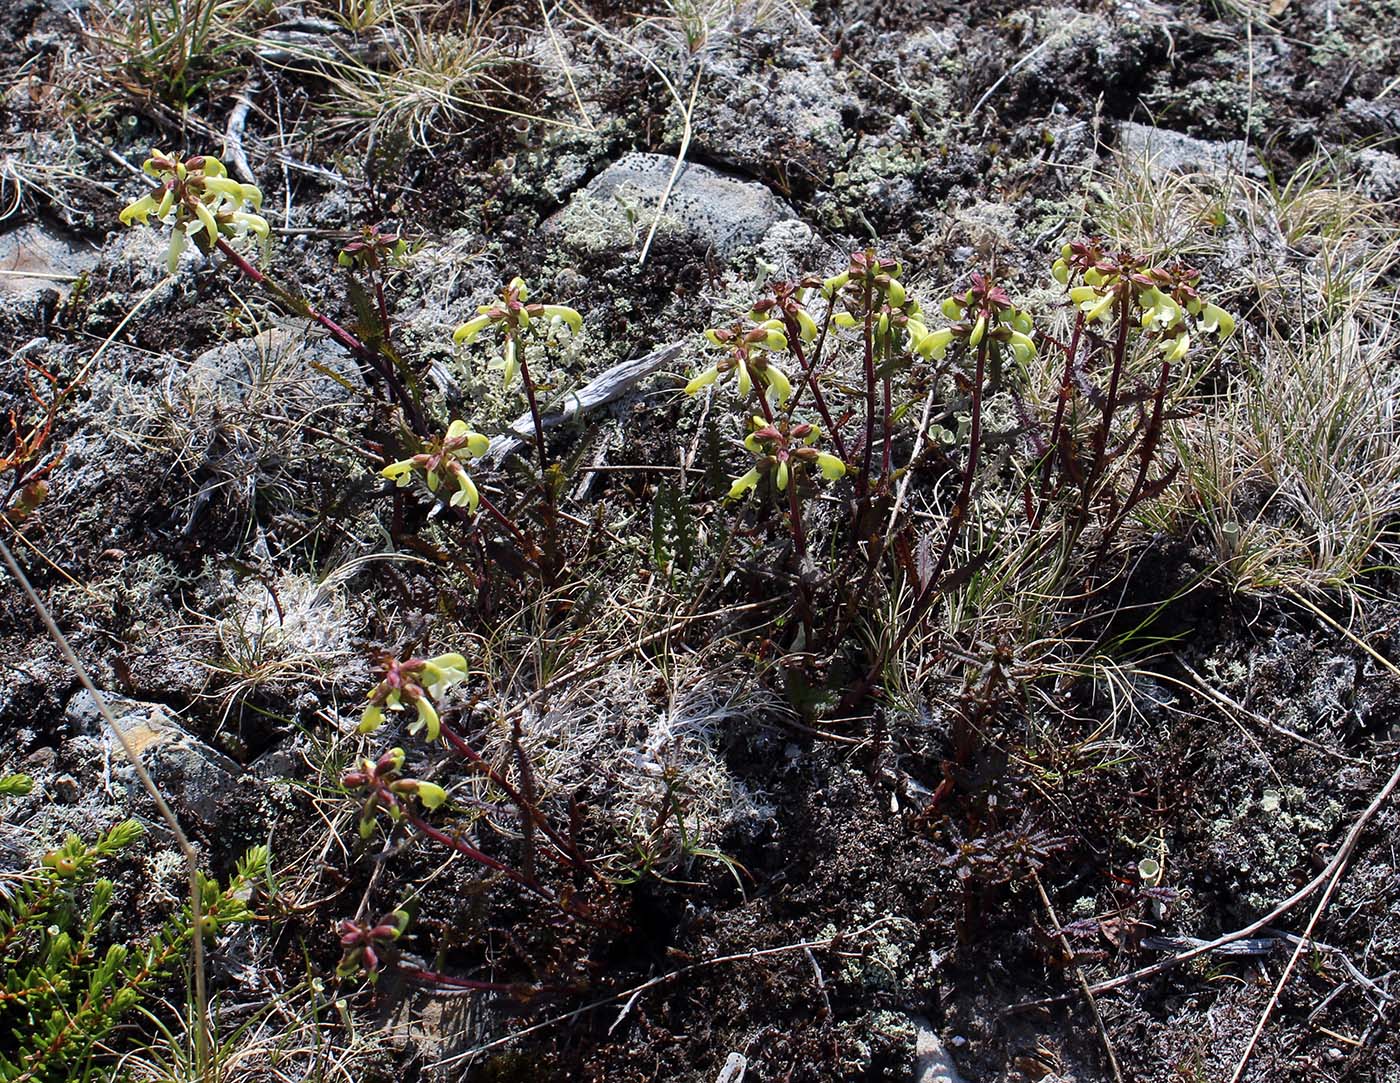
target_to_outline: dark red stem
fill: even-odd
[[[458,754],[462,756],[484,773],[493,783],[503,790],[510,799],[559,849],[554,855],[560,862],[596,876],[590,866],[577,851],[577,847],[566,841],[549,823],[535,804],[527,801],[517,788],[504,777],[459,734],[451,727],[442,722],[440,729],[442,735]]]

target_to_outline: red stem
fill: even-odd
[[[400,804],[403,817],[422,835],[462,854],[477,863],[501,873],[542,898],[554,903],[558,901],[553,893],[533,879],[465,842],[436,828]]]
[[[483,493],[478,488],[478,499],[481,506],[512,534],[520,546],[523,555],[528,555],[532,549],[522,531]]]
[[[809,365],[800,340],[801,329],[796,320],[785,313],[784,320],[792,351],[803,371],[803,375],[790,401],[789,410],[795,412],[803,391],[810,382],[818,412],[831,435],[841,460],[846,461],[846,449],[842,435],[831,416],[817,381],[814,364]],[[830,310],[817,345],[818,355],[830,321]]]
[[[545,484],[545,474],[548,468],[548,461],[544,430],[535,392],[535,387],[529,372],[523,340],[512,330],[508,343],[513,342],[525,389],[534,429],[541,470],[541,482]]]
[[[495,784],[502,789],[516,806],[540,828],[559,850],[553,855],[562,863],[596,875],[574,846],[562,838],[556,830],[552,828],[540,810],[532,803],[526,801],[522,794],[451,727],[442,722],[439,730],[457,752],[480,770]]]
[[[863,299],[864,315],[864,368],[866,387],[865,439],[861,474],[858,480],[858,494],[864,498],[869,490],[869,481],[873,458],[874,422],[876,407],[876,380],[874,362],[872,291],[871,283],[867,281],[864,287]]]
[[[370,349],[354,335],[339,324],[315,308],[304,298],[296,296],[264,274],[232,248],[224,238],[217,239],[217,247],[247,278],[271,292],[292,308],[325,328],[336,341],[371,367],[385,382],[405,413],[414,432],[422,438],[428,435],[428,422],[410,395],[400,384],[392,370],[392,363],[387,363],[377,352]]]
[[[973,484],[980,459],[982,392],[990,339],[984,337],[977,347],[976,370],[972,394],[968,457],[958,498],[951,512],[951,524],[938,560],[927,581],[915,598],[909,615],[888,649],[877,658],[864,678],[848,691],[841,701],[844,706],[849,706],[864,696],[878,679],[886,658],[896,653],[921,622],[939,591],[940,585],[962,527],[968,518]]]

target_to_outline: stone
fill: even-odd
[[[917,1016],[910,1016],[917,1029],[916,1048],[916,1060],[913,1078],[914,1083],[965,1083],[950,1053],[927,1019]]]
[[[356,381],[360,378],[346,350],[318,328],[294,322],[271,327],[254,335],[217,345],[200,354],[190,362],[183,378],[188,382],[201,382],[216,391],[221,404],[228,406],[243,402],[254,388],[275,386],[284,397],[294,396],[308,406],[343,398],[344,386],[315,366],[338,373],[346,380]]]
[[[674,235],[702,250],[711,250],[723,260],[732,259],[741,248],[760,242],[776,222],[796,217],[791,208],[762,184],[732,177],[705,165],[684,163],[664,207],[658,232]],[[567,246],[594,253],[624,250],[642,245],[673,168],[675,158],[657,154],[633,153],[606,168],[545,223],[545,231],[559,234]]]
[[[853,134],[847,131],[843,115],[859,110],[859,100],[847,89],[843,75],[831,59],[830,50],[799,43],[795,34],[771,57],[756,49],[707,50],[700,54],[705,76],[692,119],[692,145],[702,158],[797,189],[825,182],[846,154],[847,143]]]
[[[1370,148],[1358,152],[1356,163],[1360,188],[1365,196],[1380,203],[1400,199],[1400,155]]]
[[[46,228],[38,223],[28,223],[0,234],[0,294],[23,298],[35,298],[45,290],[66,288],[68,284],[97,263],[99,256],[98,250]]]
[[[60,775],[53,780],[51,787],[55,799],[65,804],[75,804],[81,798],[81,791],[79,782],[73,775],[64,773]]]
[[[1157,172],[1194,172],[1215,173],[1244,169],[1247,157],[1247,147],[1242,141],[1212,142],[1169,130],[1131,122],[1123,122],[1118,127],[1118,148],[1122,156],[1132,161],[1145,161]]]
[[[216,827],[227,803],[237,789],[241,769],[236,762],[199,740],[174,722],[160,705],[113,695],[103,695],[115,721],[178,817],[190,816],[205,828]],[[66,716],[75,733],[101,740],[115,776],[130,775],[122,781],[133,791],[141,786],[120,742],[110,733],[90,692],[81,689],[66,706]]]

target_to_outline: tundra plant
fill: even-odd
[[[161,223],[172,227],[167,256],[167,269],[170,274],[176,273],[181,253],[191,238],[206,255],[226,239],[239,239],[251,232],[266,244],[269,233],[268,222],[258,214],[242,210],[245,205],[261,209],[262,193],[256,186],[232,180],[220,160],[208,155],[194,155],[182,160],[153,149],[142,170],[157,182],[158,188],[127,205],[119,216],[122,223],[147,225],[152,214]]]
[[[487,437],[470,429],[466,422],[454,419],[443,436],[430,439],[424,451],[409,458],[392,463],[381,472],[383,476],[395,481],[399,487],[406,487],[415,475],[421,475],[432,493],[436,494],[443,488],[451,492],[449,503],[452,507],[466,506],[473,515],[481,501],[479,492],[468,473],[465,464],[485,454],[490,442]]]
[[[468,672],[466,660],[461,654],[449,653],[429,659],[411,658],[402,662],[392,658],[386,660],[381,681],[371,692],[359,728],[360,733],[373,732],[385,723],[385,711],[401,711],[410,705],[416,709],[417,716],[408,729],[414,733],[424,731],[429,742],[436,742],[440,735],[440,720],[434,704],[451,686],[467,678]]]
[[[191,239],[206,255],[216,248],[247,278],[266,289],[296,313],[319,324],[358,360],[373,386],[373,374],[384,380],[393,401],[399,405],[415,435],[426,437],[430,428],[425,413],[387,350],[387,342],[367,343],[312,306],[306,299],[279,285],[236,251],[229,242],[252,233],[262,241],[265,256],[269,225],[260,215],[241,209],[247,204],[258,210],[263,196],[258,186],[233,181],[220,161],[209,155],[193,155],[182,160],[153,149],[142,170],[157,182],[156,188],[126,206],[118,216],[124,225],[150,225],[151,216],[171,229],[166,266],[169,274],[177,273],[180,255]],[[363,237],[361,247],[348,246],[348,265],[361,266],[374,259],[375,271],[388,255],[402,256],[397,239],[373,232]]]
[[[495,302],[480,306],[477,315],[455,329],[453,339],[457,345],[473,343],[484,331],[493,330],[501,345],[501,355],[493,364],[502,371],[504,385],[509,389],[518,374],[523,384],[529,405],[542,473],[548,469],[548,458],[541,415],[537,399],[537,384],[530,372],[528,350],[531,341],[543,345],[557,342],[562,329],[574,335],[582,329],[582,317],[573,309],[562,305],[546,304],[529,300],[529,290],[522,278],[516,277],[503,289]]]

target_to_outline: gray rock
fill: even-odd
[[[205,827],[216,826],[228,800],[238,788],[239,765],[192,735],[172,721],[160,705],[105,694],[106,701],[119,728],[141,758],[150,775],[179,817],[189,816]],[[67,703],[66,717],[76,733],[102,740],[115,777],[122,777],[129,790],[136,791],[141,787],[120,743],[109,731],[91,694],[82,689]]]
[[[1244,169],[1248,151],[1243,141],[1212,142],[1172,131],[1131,122],[1122,122],[1118,128],[1118,147],[1121,154],[1130,160],[1147,161],[1154,170],[1165,172],[1223,172]]]
[[[45,289],[65,288],[72,279],[94,266],[98,260],[98,251],[93,247],[51,231],[36,223],[29,223],[0,234],[0,293],[20,297],[35,297]]]
[[[184,374],[185,382],[203,382],[216,391],[222,405],[230,406],[244,401],[252,389],[275,387],[285,397],[294,396],[308,407],[327,401],[337,401],[345,395],[343,386],[320,369],[328,369],[353,382],[360,380],[346,349],[318,328],[296,322],[275,326],[251,336],[212,347],[190,362]]]
[[[772,58],[741,48],[703,52],[705,74],[693,118],[693,147],[709,160],[724,163],[750,175],[786,179],[794,185],[824,181],[844,156],[847,133],[842,119],[843,110],[858,110],[859,100],[845,89],[843,76],[830,59],[830,50],[796,43],[794,34]]]
[[[669,234],[728,260],[742,247],[759,242],[776,222],[795,217],[791,208],[761,184],[740,180],[704,166],[686,162],[680,172],[664,208],[658,234]],[[576,195],[566,207],[546,221],[545,231],[561,234],[565,244],[578,250],[596,253],[621,251],[642,244],[674,166],[674,159],[665,155],[634,153],[606,168]]]

